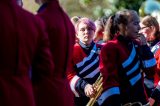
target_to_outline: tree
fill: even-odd
[[[99,17],[101,17],[105,15],[108,16],[114,13],[119,10],[126,9],[132,9],[138,12],[141,5],[145,0],[60,0],[61,3],[64,8],[71,17],[75,15],[81,16],[85,16],[90,18],[97,19]]]

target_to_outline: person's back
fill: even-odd
[[[52,53],[55,66],[54,74],[53,79],[53,86],[55,86],[51,92],[53,95],[51,101],[45,106],[51,106],[55,105],[60,106],[72,106],[73,104],[73,96],[69,87],[69,83],[66,78],[66,70],[68,65],[68,61],[72,60],[71,59],[73,48],[73,47],[75,40],[75,34],[74,27],[71,22],[69,18],[60,6],[58,0],[45,0],[49,2],[43,4],[39,10],[38,16],[40,16],[44,21],[46,25],[49,38],[50,42],[50,48]],[[47,98],[41,96],[42,98],[40,99],[48,101]],[[39,101],[38,100],[38,104],[41,106],[44,104]],[[43,0],[39,0],[41,1]]]
[[[53,64],[51,59],[50,61],[51,55],[48,48],[47,49],[48,43],[48,39],[46,35],[45,37],[44,31],[39,23],[38,18],[35,18],[35,16],[25,11],[20,7],[18,6],[14,0],[1,0],[0,3],[0,9],[4,11],[0,11],[1,16],[0,19],[0,38],[1,36],[0,43],[0,51],[1,49],[0,56],[0,105],[3,106],[35,106],[35,102],[33,93],[31,80],[30,78],[30,74],[29,74],[31,70],[35,73],[37,73],[36,77],[42,73],[46,75],[50,75],[52,73],[50,73],[53,67],[52,66]]]

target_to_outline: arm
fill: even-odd
[[[155,58],[157,63],[157,71],[156,71],[156,75],[155,75],[155,84],[156,84],[156,88],[153,91],[151,95],[151,98],[149,99],[151,106],[152,106],[155,102],[160,103],[160,81],[159,80],[160,80],[160,56],[159,56],[160,55],[160,49],[159,49],[155,52]],[[158,81],[159,81],[159,82]],[[158,83],[157,83],[158,82]]]
[[[46,79],[51,78],[53,75],[53,71],[54,65],[52,59],[52,57],[49,46],[49,40],[46,32],[45,31],[44,23],[38,18],[37,19],[37,27],[39,28],[38,33],[40,35],[36,36],[38,37],[37,46],[33,59],[32,70],[32,80],[34,84],[34,82],[36,83],[40,81],[44,81],[42,80],[43,78]]]
[[[150,50],[150,48],[146,45],[142,45],[141,47],[140,45],[139,52],[140,50],[139,54],[140,52],[140,57],[142,61],[142,66],[144,73],[145,71],[146,76],[148,79],[152,79],[153,81],[156,70],[156,61],[153,54]]]
[[[99,105],[105,106],[109,105],[116,106],[121,106],[120,96],[119,83],[118,79],[119,79],[118,73],[117,60],[118,62],[117,56],[117,52],[114,51],[116,51],[114,47],[114,45],[113,45],[108,44],[104,46],[101,51],[101,63],[102,61],[101,66],[101,70],[103,77],[103,86],[104,90],[102,94],[99,98],[98,101]]]
[[[75,71],[74,65],[72,62],[69,66],[68,70],[67,71],[67,77],[70,83],[70,87],[72,91],[75,95],[77,97],[84,96],[85,95],[89,97],[93,96],[95,92],[93,86],[87,82],[82,78],[80,78],[77,74],[76,69]]]

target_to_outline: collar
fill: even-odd
[[[43,11],[48,5],[48,3],[43,3],[40,7],[37,12],[38,12],[38,13]]]
[[[93,47],[95,43],[92,41],[93,42],[89,45],[87,45],[83,44],[80,40],[79,42],[80,46],[84,49],[89,49]]]
[[[160,41],[157,39],[153,41],[149,41],[148,44],[149,47],[152,47],[158,43]]]

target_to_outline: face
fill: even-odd
[[[93,35],[94,37],[95,32],[91,27],[84,23],[80,23],[78,29],[77,33],[77,37],[82,43],[86,45],[90,45],[93,40]]]
[[[96,26],[96,29],[95,33],[99,35],[100,37],[104,37],[103,36],[104,29],[100,26]]]
[[[140,29],[139,33],[142,33],[145,37],[147,41],[151,41],[149,40],[152,39],[152,33],[154,33],[154,29],[151,25],[150,27],[146,26],[141,23],[140,24],[141,29]]]
[[[140,28],[139,23],[140,22],[139,17],[136,13],[132,13],[128,23],[126,27],[126,36],[127,36],[131,39],[135,39],[139,36],[137,36],[139,32]]]

